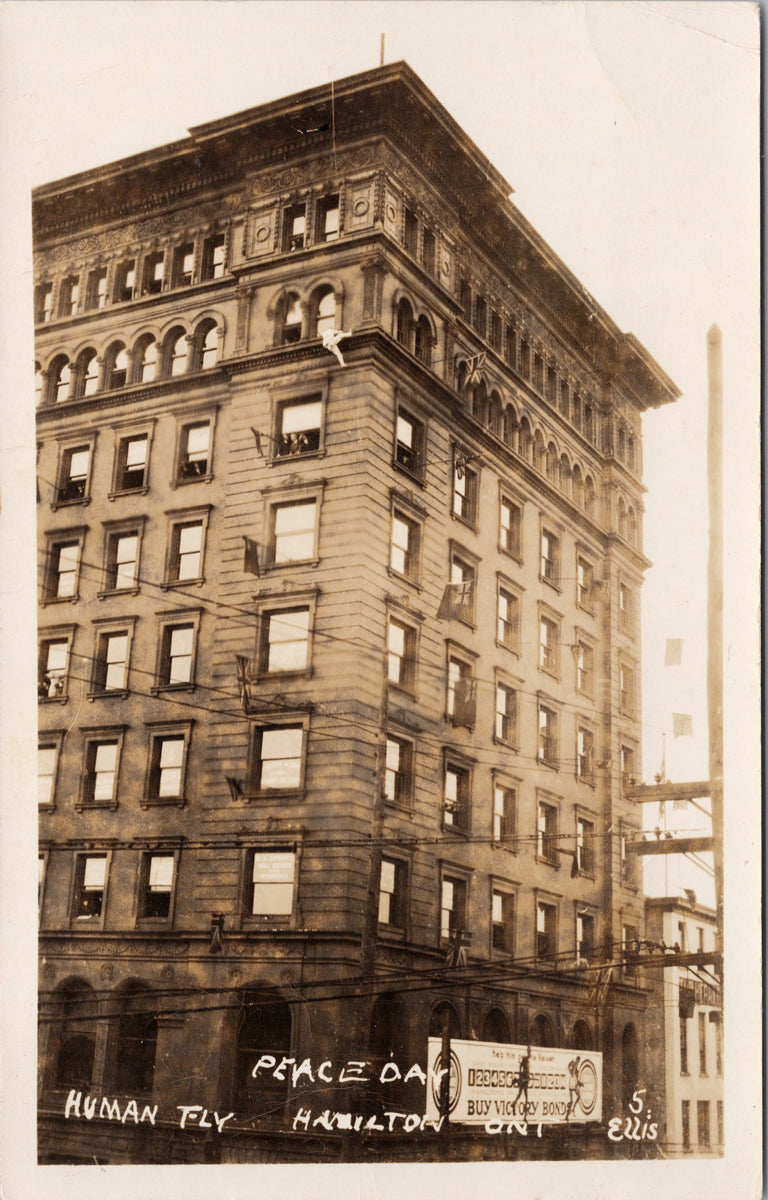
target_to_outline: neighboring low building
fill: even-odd
[[[649,1006],[647,1021],[649,1038],[646,1050],[649,1090],[652,1086],[655,1104],[661,1103],[659,1135],[661,1149],[670,1157],[722,1155],[724,1140],[723,1085],[723,1021],[721,986],[712,966],[673,966],[646,970],[647,983],[656,983],[654,1000]],[[709,953],[716,948],[715,911],[685,898],[663,897],[646,900],[646,938],[652,943],[662,943],[668,948],[677,946],[682,953]]]

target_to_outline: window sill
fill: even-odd
[[[81,812],[85,810],[102,810],[115,811],[118,806],[118,802],[116,798],[108,801],[100,801],[90,800],[76,801],[74,806],[77,812]]]
[[[289,929],[296,926],[296,916],[292,913],[283,915],[275,914],[245,914],[241,919],[241,929],[246,932],[257,932],[270,929]]]
[[[157,797],[145,796],[140,799],[140,805],[143,810],[152,807],[167,807],[174,806],[180,808],[185,807],[187,802],[185,796],[173,797]]]
[[[537,757],[537,765],[547,768],[554,771],[559,771],[559,762],[557,762],[539,757]]]
[[[498,546],[498,551],[514,561],[521,567],[523,564],[523,560],[522,553],[506,548],[500,542]]]
[[[560,871],[560,862],[556,859],[543,856],[536,854],[536,862],[548,866],[556,870]]]
[[[60,704],[65,704],[68,700],[68,694],[64,693],[56,696],[50,696],[38,697],[38,703],[43,705]]]
[[[457,838],[466,839],[470,838],[470,830],[466,828],[458,828],[454,825],[446,824],[443,820],[442,825],[442,829],[444,833],[456,835]]]
[[[403,942],[407,940],[406,930],[386,923],[379,922],[377,930],[378,936],[383,937],[392,942]]]
[[[545,583],[558,593],[562,592],[561,584],[559,579],[552,579],[539,573],[539,578],[540,582]]]
[[[249,678],[249,683],[268,683],[272,681],[279,683],[283,681],[289,681],[305,679],[310,679],[314,676],[314,671],[312,667],[307,668],[281,671],[269,671],[261,670]]]
[[[393,457],[392,460],[392,466],[398,473],[403,475],[424,490],[426,487],[426,483],[423,476],[412,471],[399,462]]]
[[[577,782],[581,784],[591,788],[592,790],[596,790],[596,782],[594,777],[588,778],[577,774],[575,777]]]
[[[200,576],[195,578],[162,581],[159,585],[162,590],[171,590],[191,586],[202,586],[205,581],[205,577]]]
[[[400,582],[405,583],[412,587],[420,593],[422,590],[422,586],[418,580],[402,574],[390,567],[387,567],[387,573],[390,577]]]
[[[461,524],[474,533],[478,533],[478,526],[475,519],[463,516],[451,509],[451,518]]]
[[[121,689],[101,689],[88,691],[86,695],[87,700],[91,702],[96,699],[109,698],[124,698],[128,696],[129,692],[127,688]]]
[[[293,560],[282,562],[275,562],[265,563],[262,567],[262,573],[272,573],[295,567],[316,567],[319,563],[319,557],[314,557],[301,560]]]
[[[204,483],[208,484],[212,481],[214,477],[212,473],[208,473],[204,475],[195,475],[187,477],[180,477],[170,480],[169,485],[172,489],[179,487],[183,487],[191,484]]]
[[[244,790],[242,798],[247,803],[252,803],[271,800],[290,801],[301,801],[305,799],[306,795],[306,787],[298,787],[300,788],[275,789],[252,791],[248,791]]]
[[[388,691],[395,694],[394,698],[406,698],[415,702],[417,701],[417,693],[415,687],[408,685],[400,684],[388,679],[387,684]]]
[[[320,459],[326,457],[326,450],[322,446],[316,450],[296,454],[276,455],[267,458],[266,463],[267,467],[273,467],[285,464],[294,464],[300,461]]]
[[[149,691],[154,697],[168,692],[175,693],[186,692],[190,693],[195,691],[197,685],[193,682],[179,683],[173,684],[169,683],[153,686]]]
[[[109,501],[113,501],[117,498],[124,496],[135,496],[148,494],[149,490],[148,485],[142,485],[141,487],[126,489],[119,489],[108,493],[107,497]]]
[[[513,832],[501,838],[491,838],[491,844],[493,849],[504,849],[513,854],[517,854],[517,848],[514,843],[515,835]]]
[[[42,608],[43,607],[56,604],[57,605],[68,603],[75,603],[79,601],[79,593],[74,593],[73,595],[64,597],[49,597],[41,599],[40,603]]]
[[[163,929],[170,928],[171,924],[171,915],[164,917],[149,917],[141,916],[136,918],[136,930],[142,930]]]
[[[389,798],[385,795],[383,798],[386,808],[402,816],[412,819],[414,814],[412,800],[402,801]]]
[[[61,499],[52,501],[50,505],[51,510],[55,511],[60,508],[68,508],[82,505],[83,507],[91,503],[91,496],[84,496],[79,498],[67,499]]]
[[[140,590],[138,585],[130,588],[112,589],[101,590],[97,594],[97,599],[101,600],[107,598],[117,596],[138,595]]]
[[[549,667],[539,664],[539,669],[542,673],[559,682],[561,678],[560,673],[558,669]]]
[[[53,813],[55,810],[56,805],[52,802],[48,802],[44,803],[38,803],[38,812]]]
[[[504,738],[494,734],[492,740],[495,745],[498,745],[511,750],[519,754],[519,742]]]
[[[589,605],[577,599],[577,607],[582,611],[594,617],[595,613],[595,609],[593,605]]]
[[[512,645],[497,638],[495,640],[495,644],[498,648],[502,648],[520,658],[520,650],[519,645]]]
[[[95,917],[84,917],[75,917],[71,918],[70,927],[73,932],[92,930],[99,933],[103,928],[103,916]]]

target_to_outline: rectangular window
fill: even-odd
[[[713,1015],[715,1019],[714,1023],[715,1027],[716,1074],[721,1077],[723,1073],[723,1036],[722,1013],[715,1011]],[[718,1139],[722,1142],[722,1136]]]
[[[522,557],[522,507],[517,503],[502,495],[500,509],[500,544],[502,549],[520,561]]]
[[[169,578],[173,581],[181,581],[201,578],[202,572],[203,522],[199,520],[186,523],[180,523],[173,526]]]
[[[194,243],[188,242],[174,248],[172,270],[172,287],[188,286],[192,284],[194,264]]]
[[[407,865],[403,861],[383,857],[381,863],[378,922],[399,930],[405,930],[407,921]]]
[[[630,977],[636,973],[636,964],[634,960],[638,950],[639,931],[637,926],[630,924],[623,925],[622,940],[622,946],[624,961],[624,974]]]
[[[63,455],[58,496],[59,503],[82,500],[86,496],[90,461],[90,447],[84,446],[66,450]]]
[[[585,912],[578,912],[576,918],[576,949],[578,958],[587,962],[593,959],[595,944],[595,920],[593,915]]]
[[[35,322],[38,324],[43,323],[47,323],[51,320],[52,316],[53,284],[49,282],[38,285],[35,291]]]
[[[560,542],[558,537],[546,529],[542,529],[541,534],[540,574],[542,579],[558,587],[560,578]]]
[[[633,634],[634,630],[634,598],[632,590],[627,584],[621,582],[619,585],[619,626],[621,631],[628,634]]]
[[[591,611],[593,605],[594,571],[593,565],[580,555],[577,560],[577,604]]]
[[[77,858],[74,906],[74,917],[79,921],[97,919],[102,915],[105,894],[107,859],[106,855],[82,855]]]
[[[118,763],[118,752],[119,744],[117,740],[90,742],[87,747],[83,799],[85,803],[111,803],[115,798]]]
[[[413,689],[415,682],[416,652],[416,629],[390,616],[388,627],[388,678],[389,682],[409,690]]]
[[[148,451],[148,437],[146,433],[122,439],[119,444],[116,485],[116,490],[121,491],[139,490],[145,486],[147,477]]]
[[[119,263],[116,268],[113,298],[115,302],[130,301],[133,297],[135,282],[135,259],[129,259]]]
[[[115,533],[109,536],[107,551],[107,571],[106,590],[111,591],[129,589],[133,589],[136,585],[138,558],[138,533],[131,531],[126,531],[121,533]]]
[[[534,361],[533,385],[541,394],[544,389],[544,365],[542,357],[538,354],[534,354]]]
[[[496,689],[495,738],[513,744],[517,742],[517,717],[518,707],[516,690],[507,684],[497,682]]]
[[[417,253],[418,239],[418,220],[415,213],[410,209],[406,207],[404,221],[404,245],[407,252],[415,257]]]
[[[435,236],[430,230],[425,228],[423,231],[422,242],[422,263],[425,270],[430,274],[434,274],[435,270],[436,254],[436,241]]]
[[[303,203],[286,209],[284,215],[283,240],[283,251],[295,251],[304,247],[306,234],[306,209]]]
[[[518,651],[520,634],[520,597],[500,584],[497,595],[497,641],[509,648]]]
[[[255,786],[258,791],[283,790],[295,790],[302,786],[305,730],[301,724],[287,725],[264,727],[256,731],[255,756]]]
[[[318,400],[300,401],[281,404],[278,410],[278,426],[277,453],[279,457],[316,453],[320,446],[322,401]]]
[[[472,678],[472,666],[465,660],[450,654],[448,660],[446,714],[452,718],[462,715],[456,709],[468,700]]]
[[[525,340],[521,339],[520,343],[519,366],[520,374],[527,380],[530,375],[530,348],[529,343]]]
[[[556,931],[557,911],[555,905],[542,901],[537,901],[536,949],[537,959],[541,960],[552,959],[556,957]]]
[[[493,309],[490,314],[489,337],[489,341],[491,346],[497,353],[501,351],[501,320],[499,314]]]
[[[577,731],[576,773],[578,778],[593,785],[595,776],[594,771],[595,766],[594,745],[594,733],[590,730],[580,727]]]
[[[557,847],[557,837],[558,811],[556,806],[540,800],[538,804],[537,831],[537,857],[554,865],[558,864]]]
[[[104,308],[106,304],[107,268],[99,268],[89,272],[87,281],[86,296],[86,310],[92,310]]]
[[[711,1143],[710,1132],[710,1104],[709,1100],[697,1100],[697,1139],[699,1148],[709,1148]]]
[[[538,754],[539,760],[555,767],[558,761],[557,713],[544,705],[539,705],[539,727]]]
[[[471,525],[476,524],[477,514],[477,488],[478,478],[477,473],[463,465],[457,465],[454,470],[453,485],[453,499],[452,510],[453,514]]]
[[[630,715],[634,715],[635,703],[635,673],[633,667],[623,662],[620,665],[620,700],[622,710]]]
[[[690,1136],[690,1100],[682,1100],[681,1105],[681,1120],[682,1146],[684,1150],[689,1150],[691,1145]]]
[[[396,422],[394,460],[396,465],[413,475],[421,477],[423,473],[424,429],[424,423],[402,410],[398,410]]]
[[[195,631],[194,624],[165,625],[162,635],[160,682],[161,686],[189,685],[194,677],[192,672]]]
[[[466,929],[466,908],[467,886],[465,880],[444,875],[441,881],[441,909],[440,932],[441,938],[450,939]]]
[[[594,648],[587,643],[579,641],[576,647],[576,682],[578,690],[588,696],[594,696]]]
[[[38,803],[45,806],[53,804],[54,796],[54,785],[56,772],[58,752],[58,745],[39,745],[38,750]]]
[[[546,397],[549,402],[554,405],[557,401],[557,374],[555,368],[549,364],[547,371],[547,380]]]
[[[317,511],[317,501],[312,499],[276,504],[273,509],[273,538],[272,561],[276,564],[311,560],[315,555]]]
[[[636,882],[636,855],[628,850],[628,844],[634,835],[623,832],[620,835],[620,849],[621,881],[626,886],[635,886]]]
[[[687,1075],[689,1071],[688,1062],[688,1018],[680,1015],[679,1022],[680,1046],[680,1070],[681,1074]]]
[[[39,672],[38,681],[38,699],[60,699],[66,697],[66,689],[69,648],[69,638],[50,638],[41,642],[38,668]]]
[[[164,266],[164,252],[154,252],[145,256],[142,271],[142,295],[159,294],[162,290]]]
[[[497,783],[494,785],[493,802],[493,842],[501,842],[512,836],[514,830],[515,792],[514,788]]]
[[[174,799],[181,798],[183,794],[183,779],[186,751],[186,737],[182,734],[163,734],[154,736],[152,743],[149,788],[150,797],[154,799]]]
[[[555,674],[559,671],[559,626],[557,622],[548,617],[541,615],[539,625],[539,667],[546,671]]]
[[[464,319],[470,323],[472,312],[472,293],[469,281],[462,278],[459,282],[459,299]]]
[[[388,802],[406,807],[410,805],[412,795],[413,775],[413,746],[411,742],[388,733],[386,740],[385,786],[383,791]]]
[[[338,239],[340,230],[339,223],[339,197],[337,193],[318,200],[315,238],[316,242],[330,242]]]
[[[308,606],[276,610],[265,613],[263,617],[263,669],[270,673],[306,670],[309,666],[309,640],[310,610]]]
[[[707,1075],[707,1041],[706,1037],[707,1031],[707,1014],[703,1011],[698,1011],[698,1018],[699,1063],[699,1073],[702,1077]]]
[[[507,324],[505,327],[505,357],[506,361],[511,367],[515,368],[517,363],[517,344],[516,331],[513,324]]]
[[[443,809],[443,826],[463,832],[468,832],[470,824],[470,772],[468,768],[460,767],[451,763],[446,763],[444,774]]]
[[[78,311],[79,289],[79,278],[76,274],[63,279],[61,284],[59,298],[59,317],[67,317],[76,315]]]
[[[205,238],[203,245],[201,272],[201,279],[205,281],[222,278],[224,273],[225,253],[225,237],[222,233]]]
[[[185,426],[182,431],[179,456],[178,475],[179,480],[205,477],[211,474],[210,454],[211,440],[211,426],[209,420]]]
[[[622,782],[629,786],[633,786],[636,781],[635,754],[634,748],[623,745],[621,747],[621,764]]]
[[[393,510],[390,555],[390,569],[412,581],[418,581],[420,562],[420,524],[398,510]]]
[[[52,545],[51,551],[51,567],[49,593],[49,598],[69,598],[75,596],[78,576],[80,545],[79,541],[69,541]]]
[[[487,303],[484,296],[480,295],[476,296],[474,326],[479,335],[484,338],[486,336],[487,316]]]
[[[492,930],[491,943],[494,950],[512,954],[513,946],[514,920],[514,896],[510,893],[493,888],[491,901],[492,917]]]
[[[582,817],[578,817],[576,828],[577,832],[576,841],[576,867],[579,872],[590,875],[594,873],[595,867],[595,852],[594,847],[595,827],[593,822]]]
[[[296,863],[296,852],[292,849],[258,849],[253,851],[251,866],[251,883],[248,910],[251,915],[264,916],[291,916],[293,909]]]
[[[144,918],[167,919],[170,915],[174,875],[175,859],[173,854],[152,854],[144,855],[142,870],[143,876],[139,907],[139,916]]]
[[[129,637],[126,631],[104,633],[99,637],[94,676],[94,691],[124,691],[127,686],[128,654]]]

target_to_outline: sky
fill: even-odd
[[[760,970],[754,943],[760,858],[759,557],[759,72],[757,7],[741,2],[568,2],[397,0],[188,2],[24,2],[0,4],[0,261],[3,265],[0,325],[3,424],[0,445],[0,672],[0,716],[6,797],[25,796],[34,765],[35,685],[19,689],[14,663],[35,661],[34,511],[19,499],[35,494],[29,197],[31,187],[184,137],[189,127],[378,65],[382,32],[387,63],[405,59],[514,189],[514,202],[620,327],[635,334],[683,392],[680,400],[644,419],[645,551],[652,563],[643,592],[643,720],[645,781],[659,770],[666,731],[666,774],[672,780],[706,779],[708,772],[706,717],[706,333],[715,322],[723,333],[725,402],[726,950]],[[691,865],[666,864],[646,872],[647,889],[655,894],[691,887],[711,903],[711,877]],[[666,638],[684,639],[682,667],[663,667]],[[694,736],[672,738],[672,711],[692,714]],[[33,854],[34,823],[14,837],[14,852]],[[694,828],[695,812],[668,814],[670,827]],[[644,823],[652,829],[660,816],[651,810]]]

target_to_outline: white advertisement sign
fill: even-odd
[[[451,1039],[449,1102],[451,1123],[484,1124],[488,1122],[569,1123],[600,1121],[602,1116],[602,1053],[568,1049],[532,1047],[529,1054],[526,1046]],[[433,1119],[440,1116],[441,1038],[429,1038],[428,1043],[428,1079],[426,1116]]]

